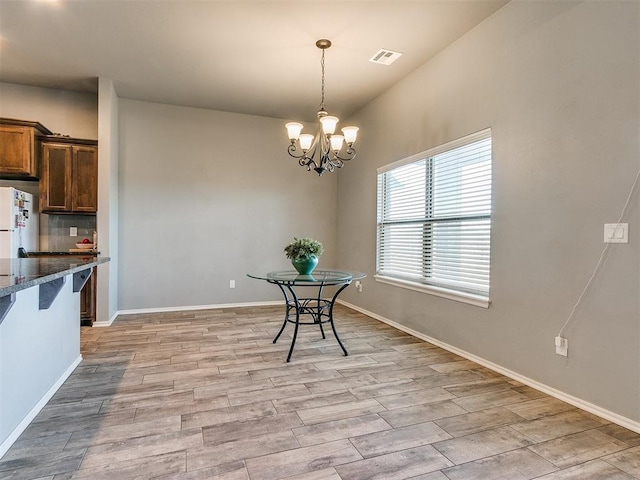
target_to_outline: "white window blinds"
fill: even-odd
[[[491,131],[486,130],[380,169],[378,174],[377,263],[377,275],[467,293],[488,299],[490,279],[491,175]]]

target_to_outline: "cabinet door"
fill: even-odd
[[[71,193],[71,155],[72,151],[71,146],[62,144],[53,144],[45,143],[43,146],[42,169],[40,181],[40,212],[68,212],[72,210]]]
[[[97,270],[94,266],[92,273],[80,293],[81,325],[86,326],[92,326],[95,321],[96,293]]]
[[[28,127],[0,125],[0,175],[12,177],[18,176],[33,177],[37,177],[37,169],[34,148],[34,142],[35,138],[33,128]]]
[[[72,166],[72,212],[93,213],[97,212],[97,180],[98,172],[97,153],[97,148],[92,146],[72,146],[73,153],[72,157],[73,161]]]

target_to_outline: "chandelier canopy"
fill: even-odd
[[[297,122],[290,122],[286,124],[290,144],[288,148],[289,155],[297,159],[300,166],[305,166],[309,172],[312,168],[320,176],[326,171],[333,172],[336,167],[341,168],[345,161],[355,158],[356,152],[352,145],[355,143],[359,127],[351,126],[341,128],[343,135],[335,134],[336,127],[339,119],[328,114],[324,107],[325,85],[325,50],[331,46],[331,42],[326,39],[321,39],[316,42],[316,46],[322,51],[321,62],[322,80],[320,109],[317,114],[319,120],[316,135],[302,133],[303,125]],[[299,149],[303,153],[298,153]]]

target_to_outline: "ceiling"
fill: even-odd
[[[326,51],[326,108],[331,114],[344,117],[353,113],[506,4],[509,0],[322,1],[318,0],[270,1],[214,0],[0,0],[0,81],[11,83],[95,92],[98,76],[111,79],[119,96],[148,101],[289,119],[313,121],[320,102],[320,50],[315,47],[316,40],[327,37],[334,45]],[[390,66],[371,63],[369,59],[381,48],[402,52],[403,56]]]

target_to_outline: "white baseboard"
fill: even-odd
[[[92,326],[95,327],[107,327],[111,325],[115,320],[120,312],[116,312],[108,321],[98,321],[94,322]]]
[[[81,362],[83,358],[80,354],[69,367],[45,394],[4,441],[0,445],[0,460],[9,449],[53,396]]]
[[[160,313],[186,311],[205,310],[231,308],[253,307],[283,305],[284,303],[283,299],[278,301],[251,302],[223,304],[201,305],[187,306],[150,308],[136,309],[120,310],[107,322],[96,322],[92,325],[95,327],[107,327],[111,325],[119,315],[154,313]]]
[[[638,422],[566,393],[544,384],[470,353],[419,332],[367,310],[342,300],[337,300],[338,303],[391,326],[408,334],[449,351],[505,376],[520,382],[546,394],[626,428],[640,434],[640,422]]]

